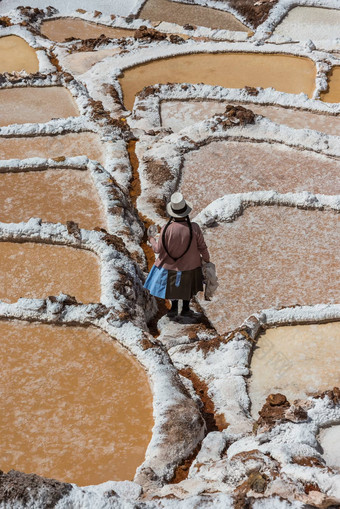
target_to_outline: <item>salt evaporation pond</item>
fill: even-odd
[[[328,466],[334,468],[340,472],[340,425],[337,425],[321,430],[319,436],[319,441],[323,450],[323,456]]]
[[[0,73],[19,71],[23,70],[29,73],[34,73],[39,71],[39,61],[35,51],[23,38],[13,35],[0,37]]]
[[[100,282],[100,265],[96,255],[86,250],[62,246],[32,243],[22,243],[0,242],[0,257],[2,261],[0,275],[0,299],[6,302],[14,302],[21,297],[36,298],[45,298],[51,295],[58,295],[62,292],[76,297],[79,302],[87,303],[92,302],[100,302],[101,289]]]
[[[126,108],[132,109],[135,97],[144,87],[155,84],[178,83],[190,83],[194,84],[201,83],[222,86],[228,88],[242,88],[246,86],[261,87],[265,88],[272,87],[279,91],[297,94],[303,92],[311,98],[315,87],[316,69],[314,63],[309,58],[284,55],[249,53],[238,53],[203,53],[184,55],[156,60],[124,70],[124,74],[120,79]]]
[[[67,133],[60,135],[47,136],[13,137],[0,137],[0,159],[23,159],[37,157],[45,158],[70,157],[84,155],[91,159],[100,162],[104,167],[105,159],[100,141],[97,134],[89,132],[80,132],[78,133]]]
[[[255,191],[272,190],[282,193],[307,191],[317,194],[340,194],[340,181],[339,177],[340,161],[307,151],[301,151],[279,144],[224,141],[208,143],[197,150],[190,152],[185,156],[180,185],[180,190],[193,204],[195,213],[199,212],[211,202],[227,194]]]
[[[132,480],[137,467],[143,462],[146,448],[151,437],[152,420],[152,397],[146,373],[135,359],[122,347],[101,331],[93,327],[58,326],[44,324],[1,320],[0,325],[1,342],[0,357],[2,372],[0,391],[2,410],[0,416],[1,441],[0,445],[1,467],[4,471],[15,469],[81,485],[97,484],[109,480]]]
[[[107,57],[115,55],[120,53],[123,51],[120,47],[118,48],[106,49],[91,51],[84,51],[72,53],[62,57],[60,59],[64,68],[69,72],[75,75],[83,74],[91,68],[95,64]]]
[[[283,124],[296,129],[311,129],[333,135],[340,136],[340,117],[336,115],[330,115],[288,108],[258,104],[253,104],[235,103],[228,101],[208,101],[189,100],[185,101],[161,101],[161,122],[163,127],[171,128],[175,133],[194,123],[210,118],[216,114],[222,114],[228,104],[239,104],[246,108],[250,109],[256,114],[264,116],[279,124]]]
[[[139,18],[150,20],[156,22],[158,21],[175,23],[181,26],[188,24],[201,26],[218,29],[222,29],[236,31],[249,31],[249,29],[238,20],[230,13],[224,11],[197,5],[190,5],[182,3],[174,2],[167,0],[147,0],[139,13]]]
[[[340,14],[340,10],[315,7],[295,7],[289,11],[287,15],[275,29],[274,35],[280,35],[287,38],[291,38],[295,41],[308,40],[310,39],[314,41],[323,40],[334,40],[339,38]]]
[[[76,39],[84,39],[97,38],[103,34],[108,38],[120,38],[133,36],[134,30],[110,27],[104,25],[92,23],[81,19],[74,18],[62,17],[63,18],[48,20],[42,23],[41,33],[51,40],[58,42],[63,42],[68,38],[72,37]]]
[[[16,123],[20,124],[29,123],[47,122],[54,118],[65,118],[71,116],[79,116],[79,111],[75,102],[70,92],[65,88],[61,86],[51,86],[49,87],[20,87],[0,90],[0,107],[1,113],[0,122],[0,126],[3,126]]]
[[[269,393],[281,393],[285,395],[290,403],[297,399],[306,397],[314,392],[330,389],[340,385],[340,322],[333,323],[279,327],[270,329],[258,338],[251,362],[251,376],[248,387],[252,406],[251,411],[254,418],[258,418],[258,412],[262,407]]]
[[[328,87],[329,87],[327,92],[321,94],[321,99],[326,102],[335,103],[340,102],[340,66],[334,66],[331,72],[328,77]]]
[[[301,210],[296,208],[272,206],[259,206],[246,209],[243,214],[231,223],[222,223],[216,227],[206,229],[204,234],[219,278],[219,286],[212,302],[206,302],[201,295],[199,301],[212,324],[222,333],[240,326],[251,314],[264,309],[297,305],[315,305],[321,303],[338,302],[340,298],[338,279],[340,231],[339,224],[339,215],[328,211]]]
[[[74,221],[82,228],[93,229],[97,226],[106,228],[105,214],[92,178],[88,170],[60,169],[48,169],[50,170],[21,172],[0,173],[0,202],[2,206],[0,213],[0,220],[5,223],[27,221],[32,217],[38,217],[45,221],[66,223],[68,221]]]

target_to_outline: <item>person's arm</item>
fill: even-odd
[[[204,262],[208,263],[210,260],[210,255],[206,244],[204,240],[203,234],[199,226],[199,225],[196,224],[197,232],[197,243],[198,249],[204,261]]]
[[[162,228],[159,236],[157,240],[154,236],[148,236],[148,239],[155,254],[159,254],[161,249],[162,243],[162,236],[163,228]]]

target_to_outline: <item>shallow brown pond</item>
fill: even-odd
[[[125,29],[110,27],[85,21],[80,19],[63,17],[58,19],[45,21],[42,25],[41,33],[53,41],[60,42],[64,42],[67,38],[72,37],[79,39],[97,38],[102,34],[109,38],[119,38],[132,36],[134,34],[134,30]]]
[[[39,62],[35,50],[22,38],[11,34],[10,36],[0,37],[0,73],[19,71],[24,70],[29,73],[34,73],[39,71]],[[3,110],[1,114],[2,117]]]
[[[71,94],[66,88],[59,86],[54,86],[50,87],[25,87],[6,89],[0,90],[0,107],[1,113],[0,122],[0,126],[3,126],[16,123],[22,124],[24,123],[47,122],[54,118],[65,118],[71,116],[79,116],[79,111],[75,102]]]
[[[330,389],[340,384],[340,373],[338,368],[340,361],[340,321],[334,323],[280,327],[267,330],[258,340],[251,362],[251,369],[252,375],[249,381],[249,393],[252,404],[252,415],[257,418],[257,413],[262,407],[267,396],[271,393],[283,393],[292,404],[295,399],[304,398],[309,394],[317,391]]]
[[[87,132],[81,132],[79,133],[69,133],[61,135],[47,136],[17,137],[9,137],[11,138],[0,137],[0,159],[22,159],[36,157],[49,158],[53,158],[61,156],[68,157],[85,155],[90,159],[98,161],[104,166],[105,160],[99,138],[95,133]]]
[[[237,31],[249,31],[249,29],[239,21],[231,14],[227,12],[197,5],[191,5],[175,2],[168,0],[148,0],[144,5],[139,14],[139,18],[147,19],[153,21],[164,21],[178,24],[182,26],[186,24],[202,26],[218,29],[223,29]]]
[[[311,98],[315,85],[316,69],[314,63],[308,58],[283,55],[248,53],[224,53],[208,54],[198,53],[200,54],[183,55],[154,61],[128,69],[124,73],[120,80],[123,91],[125,107],[132,109],[135,95],[146,86],[171,82],[176,83],[202,83],[212,85],[217,85],[229,88],[242,88],[246,86],[260,86],[264,88],[271,87],[279,91],[299,94],[303,92]]]
[[[210,251],[212,260],[215,264],[220,285],[212,301],[207,302],[200,298],[200,303],[206,312],[209,319],[220,333],[236,328],[253,313],[272,307],[283,307],[295,305],[313,305],[321,303],[338,302],[340,298],[338,279],[338,270],[340,259],[338,246],[340,241],[339,215],[331,212],[303,210],[289,207],[264,206],[247,208],[242,216],[231,223],[224,223],[214,228],[207,229],[204,235]]]
[[[0,282],[0,299],[11,303],[21,297],[36,298],[44,298],[50,295],[58,295],[62,292],[76,297],[78,301],[86,303],[93,302],[100,302],[101,289],[100,284],[100,267],[98,258],[95,254],[85,250],[62,246],[49,245],[32,243],[22,243],[0,242],[0,257],[1,261]]]
[[[132,480],[136,469],[143,461],[153,425],[152,412],[152,397],[146,373],[134,358],[122,347],[98,329],[60,326],[14,321],[0,321],[1,348],[0,355],[2,374],[0,385],[1,408],[0,421],[1,438],[0,451],[2,468],[5,472],[12,468],[29,473],[34,473],[82,485],[96,484],[109,480]]]
[[[3,206],[0,212],[0,220],[7,223],[14,222],[26,221],[33,217],[38,217],[45,221],[65,223],[70,220],[77,222],[81,228],[93,229],[97,226],[106,228],[105,214],[92,178],[88,170],[83,171],[71,169],[50,169],[43,171],[34,171],[14,173],[0,173],[0,202]]]
[[[335,103],[336,103],[340,102],[340,66],[336,66],[334,67],[333,67],[332,71],[328,78],[328,83],[329,87],[327,92],[322,94],[321,95],[321,99],[326,102]]]

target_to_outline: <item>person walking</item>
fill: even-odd
[[[154,251],[158,256],[143,286],[154,296],[171,300],[171,309],[167,315],[171,317],[178,315],[178,300],[184,300],[180,315],[185,316],[192,316],[193,312],[189,306],[191,298],[198,292],[203,290],[202,261],[208,263],[210,259],[209,253],[200,228],[198,224],[190,221],[189,215],[192,209],[191,204],[185,200],[181,192],[174,192],[166,208],[170,218],[166,225],[162,227],[158,240],[148,229],[148,239]]]

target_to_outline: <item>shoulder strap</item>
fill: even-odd
[[[166,241],[165,234],[173,219],[174,218],[170,218],[170,219],[166,225],[162,233],[162,243],[167,255],[175,261],[176,261],[184,256],[188,251],[191,245],[193,236],[192,226],[190,220],[189,216],[188,215],[186,219],[189,227],[190,235],[189,242],[187,247],[183,253],[178,257],[174,257],[170,254],[166,245]]]

